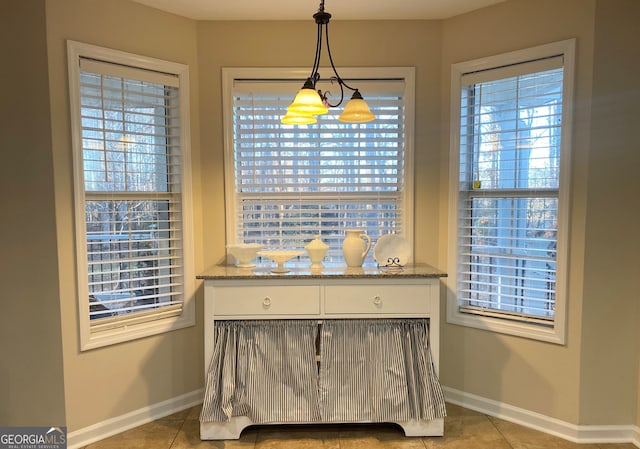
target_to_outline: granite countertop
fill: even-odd
[[[197,279],[208,280],[232,280],[264,278],[279,279],[302,279],[343,278],[362,279],[378,277],[401,278],[436,278],[447,277],[447,274],[427,264],[412,264],[399,268],[386,268],[375,265],[367,265],[355,268],[342,265],[326,266],[319,268],[311,268],[308,263],[293,263],[284,265],[291,271],[279,274],[271,273],[271,268],[275,266],[267,263],[253,268],[241,268],[231,265],[216,265],[197,276]]]

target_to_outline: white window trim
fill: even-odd
[[[451,107],[450,148],[448,240],[447,319],[449,323],[559,344],[565,344],[566,336],[567,284],[569,228],[571,153],[574,71],[575,59],[575,39],[570,39],[531,48],[454,64],[451,71]],[[554,326],[550,328],[534,324],[459,312],[458,300],[456,295],[457,275],[457,246],[459,155],[461,79],[463,74],[477,71],[506,66],[551,56],[564,55],[564,86],[562,115],[563,125],[561,140],[560,179],[558,203],[558,226],[556,286]]]
[[[236,236],[236,212],[234,168],[233,115],[233,80],[238,79],[285,79],[300,80],[302,85],[303,81],[309,76],[309,68],[258,68],[252,67],[238,68],[224,67],[222,71],[222,88],[224,143],[225,200],[226,238],[227,245],[236,243]],[[340,76],[346,79],[394,79],[405,79],[405,109],[404,188],[402,201],[405,206],[402,233],[410,242],[414,242],[414,157],[413,142],[414,138],[415,68],[411,67],[368,67],[364,68],[340,68]],[[331,68],[319,68],[320,73],[331,73]],[[295,91],[291,92],[294,97]]]
[[[74,158],[74,170],[76,257],[80,338],[82,351],[141,338],[195,325],[195,273],[194,264],[190,145],[189,69],[186,65],[68,40],[67,45],[71,119],[72,145]],[[84,178],[82,162],[82,131],[80,115],[80,73],[79,66],[81,56],[143,69],[176,75],[179,79],[180,95],[180,108],[182,180],[182,211],[184,298],[181,315],[173,316],[112,329],[97,331],[90,328],[88,292],[86,253],[86,240]]]

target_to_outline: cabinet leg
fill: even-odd
[[[203,440],[228,440],[239,439],[243,429],[253,424],[253,423],[248,417],[233,417],[227,422],[200,422],[200,438]]]
[[[395,422],[397,424],[404,430],[406,436],[443,436],[444,432],[444,418],[438,418],[430,421],[414,420]]]

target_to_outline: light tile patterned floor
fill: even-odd
[[[239,440],[217,441],[201,441],[199,437],[198,406],[152,422],[87,446],[85,449],[195,449],[213,448],[222,449],[437,449],[441,448],[456,449],[638,449],[633,444],[576,444],[502,420],[449,404],[447,417],[445,421],[445,437],[405,437],[401,429],[393,425],[331,425],[309,426],[262,426],[246,429]]]

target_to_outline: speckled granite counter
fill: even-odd
[[[282,274],[275,274],[271,272],[272,264],[259,265],[253,268],[239,268],[235,266],[216,265],[199,275],[196,279],[209,280],[215,280],[270,279],[278,280],[287,279],[328,279],[363,279],[380,277],[391,278],[445,278],[447,274],[427,264],[415,264],[407,265],[401,268],[380,268],[375,265],[365,266],[356,268],[343,266],[329,266],[311,269],[308,264],[293,264],[285,266],[292,271]]]

